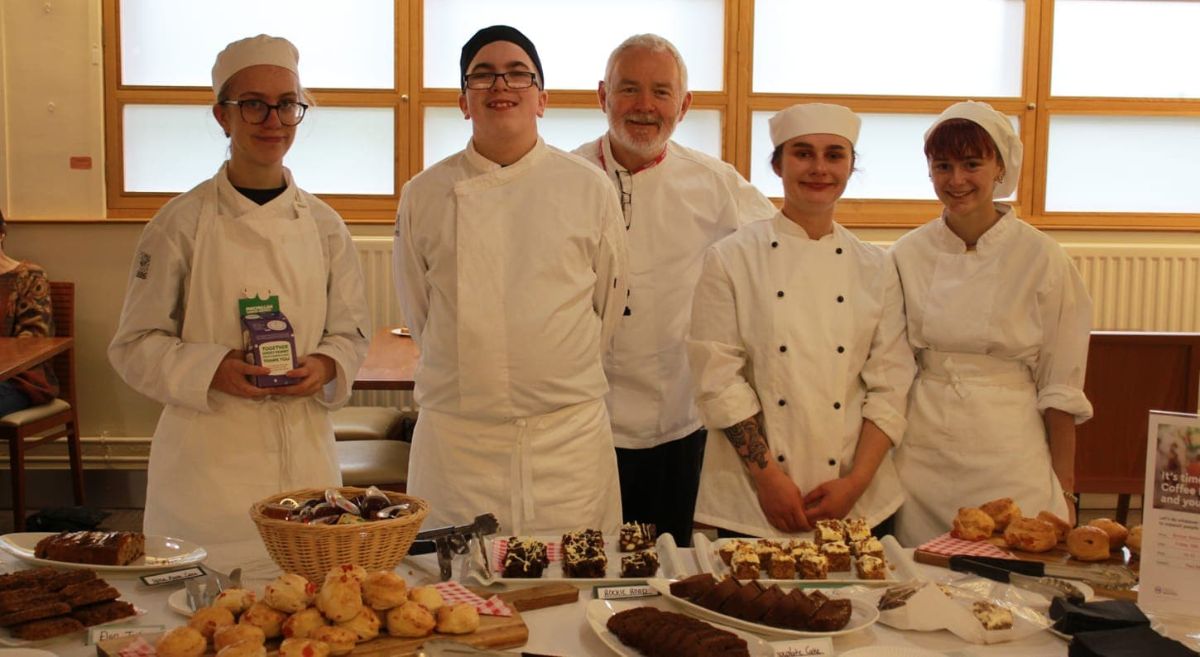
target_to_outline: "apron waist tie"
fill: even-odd
[[[920,351],[919,357],[920,369],[918,377],[949,383],[962,400],[970,395],[968,384],[1001,385],[1019,385],[1033,382],[1032,374],[1028,367],[1021,361],[982,354],[959,352],[944,352],[927,349]]]
[[[532,461],[533,451],[529,443],[527,420],[523,419],[518,419],[513,421],[517,429],[516,443],[513,458],[511,462],[511,480],[516,484],[512,486],[512,496],[511,503],[513,519],[521,519],[518,528],[535,519],[535,503],[533,493],[533,470]]]
[[[278,434],[280,441],[279,452],[280,450],[279,479],[280,485],[286,488],[291,486],[290,479],[290,466],[291,462],[290,451],[291,442],[289,424],[286,420],[286,416],[283,404],[273,400],[266,400],[265,403],[271,406],[275,421],[279,429]]]

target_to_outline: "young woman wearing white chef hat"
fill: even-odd
[[[860,119],[846,107],[809,103],[780,111],[770,120],[774,171],[782,177],[785,194],[783,209],[775,217],[749,224],[709,249],[694,300],[688,352],[697,384],[697,400],[706,426],[712,427],[704,460],[696,519],[731,533],[766,536],[806,531],[819,518],[862,517],[878,531],[886,531],[903,497],[889,451],[905,432],[905,399],[916,368],[905,334],[901,291],[895,269],[884,250],[865,243],[834,221],[834,209],[852,173]]]
[[[261,35],[231,43],[218,55],[212,71],[214,117],[230,140],[230,155],[215,176],[168,203],[145,227],[135,256],[119,327],[109,347],[110,362],[130,386],[165,405],[151,447],[144,531],[206,543],[243,540],[257,535],[247,513],[253,502],[283,490],[341,485],[329,412],[347,402],[352,381],[366,352],[370,333],[361,269],[347,229],[335,210],[296,186],[283,161],[307,108],[298,73],[298,51],[286,39]],[[246,377],[270,372],[244,362],[239,299],[274,294],[293,329],[298,366],[287,374],[297,381],[282,387],[257,387]]]
[[[897,517],[897,537],[905,546],[916,546],[948,530],[958,508],[1009,496],[1029,516],[1046,509],[1066,519],[1074,510],[1068,503],[1073,488],[1074,426],[1092,416],[1092,407],[1082,392],[1091,319],[1091,303],[1082,281],[1062,248],[1054,240],[1016,217],[1010,205],[994,201],[1009,196],[1015,189],[1021,166],[1022,145],[1008,118],[983,103],[967,101],[947,108],[925,135],[925,152],[934,189],[945,208],[941,217],[903,236],[892,249],[904,290],[909,339],[920,365],[910,398],[907,431],[896,453],[896,464],[908,498]]]

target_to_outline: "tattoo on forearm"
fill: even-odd
[[[767,458],[768,446],[763,429],[763,417],[760,413],[723,430],[726,437],[745,463],[756,465],[760,468],[765,468],[767,464]]]

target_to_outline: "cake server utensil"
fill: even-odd
[[[1056,597],[1063,597],[1076,604],[1081,604],[1086,600],[1083,592],[1073,584],[1063,579],[1026,574],[1007,568],[979,561],[975,557],[959,555],[950,557],[950,566],[952,570],[970,573],[1037,593],[1051,600]]]

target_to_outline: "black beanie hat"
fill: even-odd
[[[537,70],[538,78],[537,82],[539,88],[544,88],[544,76],[541,62],[534,44],[523,34],[518,30],[512,27],[504,25],[494,25],[480,30],[463,46],[460,58],[460,86],[465,92],[465,78],[467,74],[467,69],[473,59],[483,47],[497,41],[507,41],[515,44],[524,50]]]

